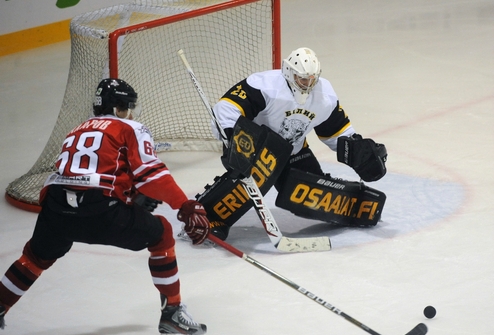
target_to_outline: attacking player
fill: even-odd
[[[176,183],[165,164],[157,158],[151,133],[145,126],[133,120],[133,115],[140,111],[136,91],[121,79],[104,79],[98,84],[93,108],[94,116],[70,131],[64,142],[56,166],[58,171],[49,176],[40,195],[41,208],[32,237],[25,245],[21,257],[10,266],[0,282],[0,329],[5,327],[4,316],[43,273],[70,250],[74,242],[109,245],[134,251],[148,249],[150,253],[148,263],[154,285],[160,293],[161,301],[160,333],[187,334],[206,334],[206,325],[197,323],[188,315],[181,301],[179,276],[175,251],[175,242],[170,223],[165,217],[151,214],[158,202],[164,202],[174,209],[178,209],[177,218],[185,223],[185,230],[195,245],[203,243],[209,232],[210,225],[203,206],[195,200],[188,200],[181,188]]]
[[[361,182],[352,182],[335,179],[324,173],[317,159],[309,147],[305,136],[313,129],[321,141],[337,153],[338,160],[352,167],[364,181],[376,181],[386,174],[385,162],[387,155],[385,146],[356,134],[330,82],[320,76],[321,70],[320,63],[313,50],[304,47],[295,50],[283,61],[281,70],[271,70],[252,74],[229,89],[213,108],[215,117],[228,138],[230,145],[222,157],[222,161],[228,172],[217,178],[212,186],[206,186],[205,192],[196,197],[205,207],[211,224],[211,233],[223,240],[227,238],[230,227],[254,205],[244,190],[239,178],[252,175],[264,195],[274,185],[278,192],[276,205],[300,216],[350,226],[374,226],[380,218],[386,197],[384,193],[368,187]],[[220,139],[221,135],[214,123],[213,130]]]

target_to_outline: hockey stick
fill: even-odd
[[[266,204],[262,195],[256,183],[251,176],[241,179],[242,184],[252,200],[257,214],[261,221],[265,230],[273,245],[279,250],[289,252],[327,251],[331,249],[331,244],[328,237],[292,238],[288,238],[283,236],[271,212]],[[184,52],[181,48],[178,52],[178,54],[183,62],[198,93],[212,120],[214,121],[219,132],[223,143],[228,148],[229,146],[228,139],[222,127],[221,127],[203,90],[188,61],[185,56]]]
[[[210,240],[236,256],[244,260],[265,272],[312,300],[348,321],[372,335],[381,335],[370,328],[337,308],[311,292],[295,283],[289,279],[277,273],[226,242],[210,234],[207,238]],[[426,324],[420,323],[407,333],[404,335],[426,335],[428,330]]]

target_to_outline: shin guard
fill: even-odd
[[[48,261],[39,259],[31,250],[30,241],[25,244],[22,256],[11,265],[0,281],[0,304],[4,305],[7,310],[11,307],[21,298],[40,276],[44,270],[48,269],[56,260],[52,260]]]
[[[158,291],[167,298],[170,304],[177,304],[181,301],[180,292],[180,284],[175,249],[175,240],[172,233],[172,228],[169,222],[163,216],[155,216],[160,219],[164,227],[162,238],[158,243],[148,248],[150,255],[148,263],[153,282]]]

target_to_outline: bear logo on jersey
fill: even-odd
[[[298,141],[304,134],[309,124],[302,121],[298,119],[284,119],[281,125],[278,133],[287,141],[292,144]]]

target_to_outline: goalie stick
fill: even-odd
[[[251,176],[241,179],[241,181],[244,187],[249,196],[253,201],[255,210],[261,221],[265,230],[273,245],[279,250],[287,252],[327,251],[331,249],[331,244],[328,237],[290,238],[283,236],[271,212],[266,204],[262,195],[256,183]],[[202,88],[189,63],[185,56],[184,52],[181,48],[178,53],[188,72],[195,88],[199,95],[211,118],[215,124],[221,137],[222,142],[228,149],[229,145],[228,140],[226,135],[215,116],[211,106]]]
[[[373,330],[359,321],[335,307],[323,299],[317,296],[311,292],[295,283],[289,279],[279,274],[231,245],[211,234],[207,238],[236,256],[244,260],[272,276],[285,284],[334,313],[342,317],[346,320],[370,334],[375,335],[381,335],[381,334]],[[426,325],[422,323],[420,323],[404,335],[423,335],[427,334],[428,330]]]

